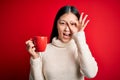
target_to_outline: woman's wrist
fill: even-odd
[[[73,39],[78,36],[82,36],[80,35],[84,34],[84,31],[81,30],[81,31],[73,33],[73,37],[72,35]]]
[[[34,59],[39,58],[39,54],[35,54],[35,55],[30,56]]]

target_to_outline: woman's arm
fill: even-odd
[[[34,46],[36,45],[34,45],[32,40],[30,40],[26,41],[26,43],[27,49],[31,56],[30,61],[30,75],[29,80],[44,80],[43,74],[42,71],[42,59],[41,61],[42,56],[40,54],[42,53],[35,52],[35,47]]]
[[[91,78],[95,77],[96,73],[97,75],[98,68],[97,63],[92,55],[90,50],[86,42],[84,31],[80,31],[80,32],[73,34],[73,39],[74,39],[78,49],[78,54],[80,61],[80,67],[83,73],[86,77]]]
[[[42,62],[40,57],[35,59],[34,60],[31,56],[30,62],[31,68],[30,69],[30,73],[29,80],[44,80],[44,77],[42,71]]]
[[[73,39],[74,39],[77,46],[79,59],[80,61],[80,67],[83,73],[86,77],[90,78],[94,77],[97,73],[98,69],[97,63],[92,55],[90,50],[86,42],[84,31],[84,30],[89,22],[91,20],[87,20],[88,15],[85,15],[85,17],[83,11],[80,16],[80,20],[79,18],[78,22],[76,22],[76,26],[75,27],[71,26],[69,26],[70,29],[73,34]]]

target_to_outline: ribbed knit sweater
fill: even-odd
[[[52,43],[47,44],[47,46],[45,52],[40,52],[40,57],[35,59],[30,58],[31,69],[30,70],[30,80],[84,80],[84,77],[93,78],[97,74],[98,68],[97,63],[92,55],[90,50],[86,42],[85,35],[86,34],[82,31],[79,32],[74,34],[70,42],[66,43],[62,43],[59,39],[55,38],[53,38]]]

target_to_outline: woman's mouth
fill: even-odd
[[[71,34],[69,33],[63,33],[63,37],[66,39],[70,38],[71,36]]]

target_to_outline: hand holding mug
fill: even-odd
[[[27,41],[26,42],[26,46],[28,51],[33,59],[40,57],[39,56],[39,55],[35,50],[35,49],[32,39],[31,39]]]
[[[39,57],[38,51],[39,52],[44,52],[46,48],[47,44],[47,37],[45,36],[36,36],[30,39],[31,40],[26,41],[27,49],[28,51],[34,59]]]

